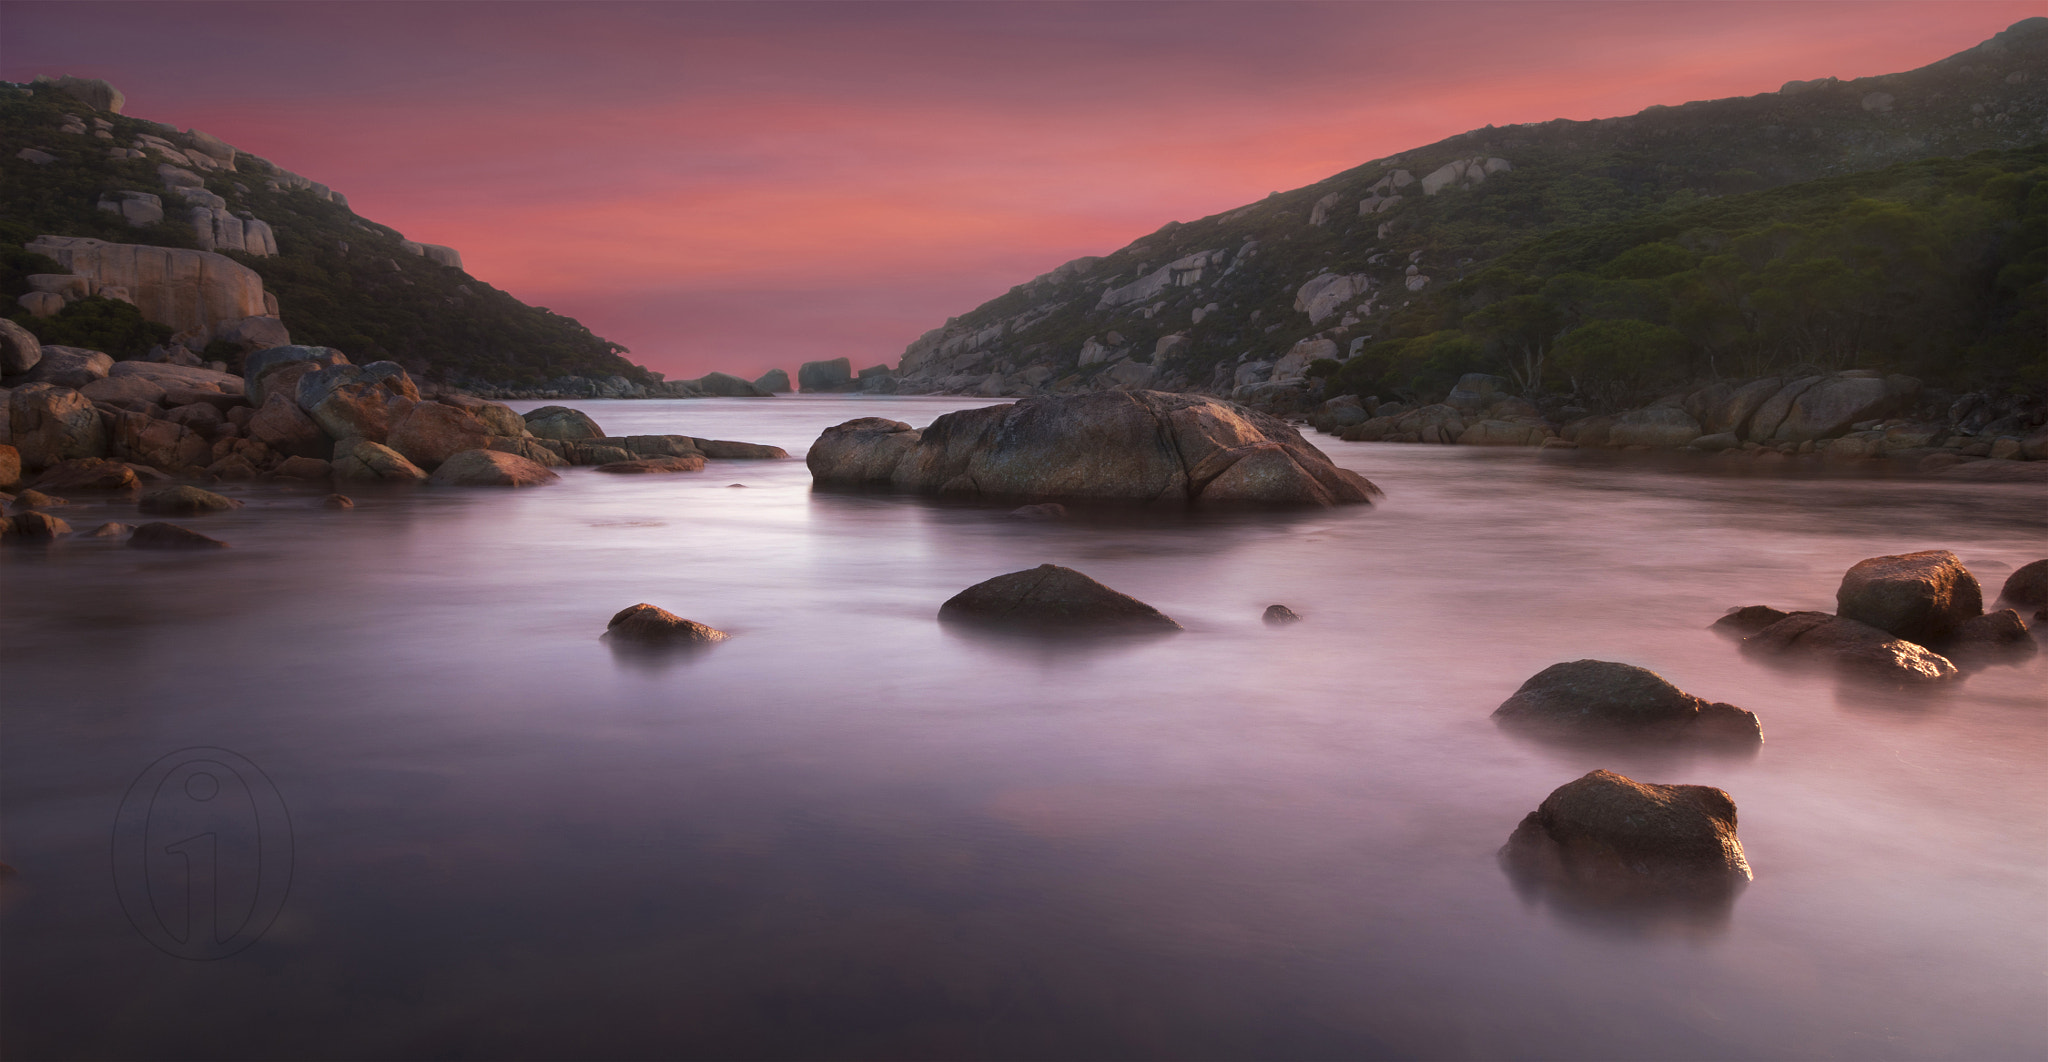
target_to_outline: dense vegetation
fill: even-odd
[[[244,153],[237,158],[240,172],[204,174],[208,190],[273,225],[280,254],[274,258],[222,252],[259,273],[296,342],[335,346],[358,360],[391,359],[428,378],[529,386],[562,375],[652,377],[622,357],[626,349],[595,336],[575,320],[529,305],[464,273],[401,250],[402,236],[306,189],[266,190],[271,164]],[[55,268],[46,258],[39,265],[18,251],[22,244],[42,234],[86,236],[118,242],[197,249],[198,237],[157,175],[158,159],[113,159],[108,152],[144,133],[180,142],[176,129],[143,119],[94,112],[44,84],[25,92],[0,86],[0,245],[8,249],[0,264],[0,296],[12,317],[52,342],[69,342],[84,335],[113,335],[122,355],[133,355],[139,334],[118,308],[73,306],[57,317],[39,321],[12,307],[29,273]],[[146,191],[165,198],[166,220],[144,228],[130,227],[120,216],[96,207],[101,195],[120,190]],[[111,121],[113,140],[59,132],[66,113]],[[45,151],[58,159],[44,166],[14,156],[25,146]]]
[[[1639,401],[1665,388],[1703,377],[1764,375],[1795,369],[1880,368],[1956,385],[2039,388],[2048,380],[2048,146],[1902,164],[1878,171],[1652,211],[1626,221],[1553,232],[1501,257],[1484,271],[1418,299],[1389,317],[1378,338],[1333,373],[1337,390],[1365,394],[1436,391],[1475,366],[1504,374],[1531,390],[1567,390],[1611,404]]]

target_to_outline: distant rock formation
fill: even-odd
[[[800,389],[804,393],[825,393],[849,391],[857,387],[849,358],[839,358],[826,361],[806,362],[800,366],[798,377]]]
[[[400,244],[401,248],[409,253],[426,258],[441,265],[459,269],[463,268],[460,253],[454,249],[443,245],[426,244],[404,239]]]
[[[125,96],[105,80],[82,78],[66,75],[61,75],[56,77],[42,76],[35,79],[38,83],[49,83],[62,92],[95,109],[120,114],[125,106]]]
[[[71,275],[82,279],[88,294],[120,287],[145,318],[199,339],[199,346],[247,318],[268,316],[261,279],[255,272],[219,254],[186,249],[112,243],[84,237],[42,236],[26,245],[28,250],[56,259]]]
[[[789,393],[793,390],[790,378],[786,371],[778,368],[769,370],[753,381],[755,387],[773,394]]]

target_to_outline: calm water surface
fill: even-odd
[[[355,511],[322,511],[315,491],[246,490],[247,509],[185,521],[236,546],[212,555],[150,555],[87,542],[2,554],[0,857],[21,872],[0,894],[0,1050],[10,1057],[2038,1058],[2048,1054],[2048,655],[1977,672],[1952,692],[1904,695],[1758,666],[1703,628],[1732,604],[1829,609],[1842,570],[1865,555],[1952,547],[1995,589],[2013,567],[2048,553],[2048,507],[2038,487],[1740,472],[1460,449],[1318,440],[1389,493],[1380,507],[1267,517],[1089,514],[1051,524],[896,496],[812,493],[803,463],[713,461],[702,475],[620,478],[571,469],[549,489],[358,491]],[[153,946],[125,917],[115,880],[123,796],[153,760],[194,745],[228,749],[260,767],[289,809],[290,894],[266,936],[227,958],[193,962]],[[1756,881],[1718,918],[1592,911],[1517,892],[1493,857],[1518,820],[1556,786],[1601,766],[1647,781],[1716,784],[1733,794]],[[1769,743],[1752,759],[1549,747],[1496,731],[1487,713],[1537,669],[1582,656],[1627,661],[1759,714]],[[1050,560],[1157,604],[1189,630],[1160,640],[1092,647],[964,639],[933,621],[939,602],[974,581]],[[966,399],[796,399],[582,404],[612,433],[676,432],[805,447],[824,426],[861,414],[924,422]],[[686,659],[618,658],[597,638],[613,611],[644,600],[733,632],[731,642]],[[134,510],[95,502],[67,515],[81,529]],[[1279,601],[1306,622],[1269,630],[1259,613]],[[220,904],[249,906],[237,883],[220,869]]]

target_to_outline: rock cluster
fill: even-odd
[[[1049,397],[947,414],[922,431],[894,421],[866,417],[829,428],[810,449],[806,460],[816,484],[831,486],[885,485],[907,491],[1027,498],[1110,499],[1218,504],[1247,503],[1329,505],[1366,503],[1380,491],[1362,477],[1338,467],[1283,422],[1234,405],[1192,396],[1147,391]]]
[[[1960,673],[1953,659],[1984,658],[2035,650],[2028,626],[2016,608],[1985,614],[1981,585],[1951,551],[1935,550],[1865,559],[1847,570],[1838,590],[1836,614],[1811,611],[1784,612],[1761,605],[1732,609],[1713,626],[1741,637],[1744,652],[1770,659],[1815,659],[1831,663],[1851,673],[1902,684],[1925,684],[1955,679]],[[2025,598],[2029,588],[2024,581],[2012,589]]]

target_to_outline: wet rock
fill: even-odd
[[[36,478],[35,485],[38,490],[60,492],[67,494],[86,492],[110,492],[136,489],[141,483],[134,469],[120,461],[102,458],[75,458],[53,465]]]
[[[608,623],[604,639],[644,646],[701,645],[713,644],[728,640],[729,634],[704,624],[682,618],[651,604],[641,603],[629,607],[614,615]]]
[[[1270,626],[1283,626],[1300,622],[1302,618],[1289,607],[1281,604],[1275,604],[1267,607],[1262,616],[1263,622]]]
[[[523,417],[503,403],[482,399],[467,395],[449,394],[440,396],[435,399],[438,403],[459,409],[476,419],[491,435],[507,438],[524,438],[532,436]]]
[[[518,456],[485,449],[477,449],[455,454],[444,461],[428,480],[432,484],[446,486],[486,486],[529,487],[555,482],[559,477],[552,471],[534,462]]]
[[[87,531],[79,533],[79,537],[88,538],[119,538],[130,534],[134,529],[132,525],[116,522],[105,522]]]
[[[20,481],[22,472],[22,461],[18,450],[12,445],[0,443],[0,488],[10,488]]]
[[[594,420],[579,410],[562,406],[545,406],[526,413],[523,419],[528,430],[538,438],[574,442],[605,437],[604,433]]]
[[[485,448],[522,457],[547,468],[566,467],[571,463],[549,448],[540,440],[530,436],[516,438],[493,436],[487,442]]]
[[[1012,510],[1007,514],[1012,518],[1032,520],[1055,520],[1065,518],[1068,514],[1066,507],[1058,503],[1042,503],[1022,506]]]
[[[1553,665],[1531,677],[1492,714],[1502,724],[1559,736],[1584,737],[1607,736],[1753,745],[1763,741],[1756,715],[1733,705],[1708,701],[1679,690],[1654,672],[1628,664],[1586,659]]]
[[[1766,657],[1797,657],[1829,662],[1847,671],[1873,678],[1908,684],[1940,682],[1955,678],[1959,672],[1951,661],[1924,646],[1891,636],[1888,632],[1857,620],[1815,612],[1796,612],[1742,641],[1743,652]]]
[[[144,512],[159,515],[187,515],[228,510],[243,507],[243,502],[192,486],[176,486],[146,494],[140,499],[139,508]]]
[[[938,617],[943,621],[1054,632],[1097,630],[1165,631],[1182,629],[1179,624],[1149,605],[1114,590],[1077,571],[1048,563],[1036,568],[995,577],[967,588],[943,604]]]
[[[107,354],[82,348],[56,345],[43,345],[39,361],[24,377],[23,382],[52,384],[61,387],[76,389],[105,378],[114,365],[113,359]]]
[[[1901,555],[1873,557],[1859,562],[1847,571],[1837,593],[1838,615],[1877,627],[1894,636],[1924,645],[1936,644],[1953,632],[1963,621],[1983,613],[1981,585],[1951,551],[1933,550]]]
[[[297,479],[312,482],[324,482],[332,478],[332,465],[329,461],[303,456],[292,456],[280,463],[271,473],[273,477],[284,479]]]
[[[395,409],[392,398],[403,398],[416,403],[419,393],[404,370],[392,362],[378,362],[363,366],[337,365],[308,373],[299,380],[295,396],[296,403],[330,438],[362,437],[381,444],[387,439],[393,420],[410,406],[400,402]]]
[[[704,468],[705,461],[704,457],[662,457],[658,458],[642,458],[600,465],[595,468],[597,472],[611,474],[647,474],[697,472]]]
[[[2017,610],[2009,608],[1971,618],[1958,626],[1945,646],[1953,657],[1978,657],[2014,653],[2033,653],[2037,648],[2028,626]]]
[[[42,358],[42,346],[33,333],[14,321],[0,318],[0,376],[17,376],[30,372]]]
[[[1605,770],[1596,770],[1555,790],[1520,823],[1499,855],[1510,871],[1525,880],[1586,895],[1624,900],[1668,894],[1726,894],[1751,881],[1752,874],[1737,833],[1737,810],[1729,793],[1709,786],[1644,784]]]
[[[128,542],[128,548],[168,550],[206,550],[229,548],[227,543],[174,524],[163,522],[154,522],[141,525],[135,529]]]
[[[61,519],[41,512],[30,511],[17,513],[0,520],[0,535],[12,541],[35,543],[47,543],[72,532],[70,525]]]
[[[37,490],[29,489],[21,492],[15,497],[11,507],[17,510],[40,510],[68,506],[69,502],[65,498],[53,496]]]
[[[1190,502],[1336,505],[1368,502],[1379,490],[1361,477],[1337,467],[1286,423],[1237,405],[1191,395],[1134,391],[1050,396],[944,415],[920,433],[894,422],[868,418],[829,428],[806,457],[816,483],[849,486],[878,481],[884,465],[892,487],[922,492],[1053,498],[1082,497]]]
[[[324,508],[338,510],[354,509],[355,504],[351,498],[338,493],[328,495],[323,500],[322,504]]]
[[[391,482],[423,482],[428,478],[427,474],[390,448],[363,438],[346,438],[334,444],[332,465],[333,477],[338,480],[371,480]]]
[[[774,446],[724,440],[698,439],[692,438],[694,445],[704,456],[716,459],[743,459],[754,460],[787,459],[789,455],[786,450]]]
[[[1732,608],[1712,624],[1711,628],[1720,633],[1743,637],[1756,633],[1787,617],[1791,613],[1768,606],[1753,605]]]
[[[102,457],[108,452],[109,436],[105,422],[90,400],[76,390],[51,384],[32,384],[13,388],[8,398],[10,438],[25,469],[39,469],[68,459]]]
[[[2000,593],[2000,600],[2019,606],[2037,606],[2048,605],[2048,559],[2031,562],[2015,570],[2004,583]]]

